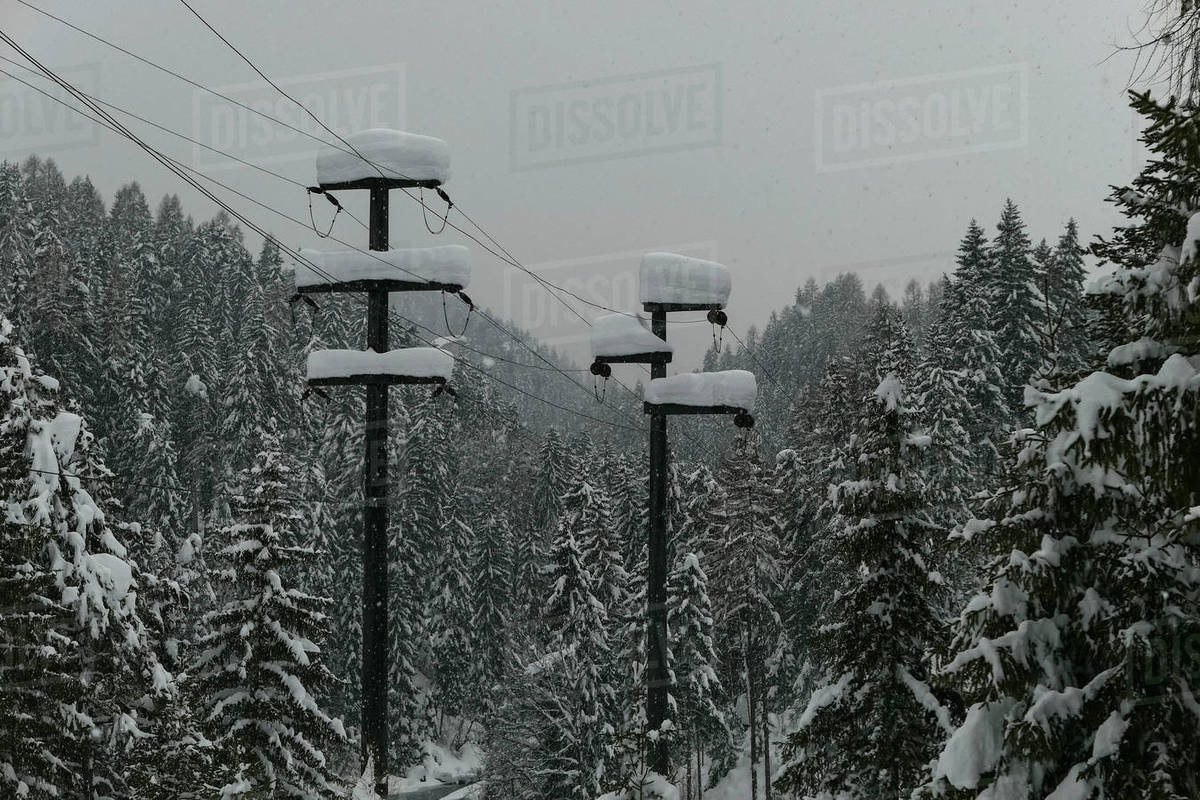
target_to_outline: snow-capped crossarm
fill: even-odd
[[[406,384],[444,384],[450,380],[454,361],[450,354],[437,348],[417,347],[394,350],[383,353],[351,350],[323,350],[310,353],[307,360],[307,376],[309,384],[324,385],[367,383]]]
[[[646,386],[644,400],[650,406],[677,406],[701,409],[723,409],[753,412],[757,391],[755,375],[741,369],[713,372],[684,374],[651,380]]]
[[[410,186],[435,186],[446,182],[449,178],[450,157],[447,143],[441,139],[396,130],[378,128],[361,131],[345,137],[345,144],[338,142],[324,146],[316,157],[317,183],[325,189],[348,188],[368,188],[370,183],[386,184],[393,187]]]
[[[671,253],[653,252],[644,255],[640,268],[640,297],[644,306],[667,306],[666,310],[696,310],[724,308],[728,301],[731,289],[731,280],[728,268],[719,263]]]
[[[468,285],[470,277],[469,249],[460,245],[446,245],[437,247],[366,252],[358,250],[328,252],[306,249],[300,251],[301,258],[296,262],[294,276],[296,291],[302,293],[340,291],[369,291],[375,289],[390,291],[438,290],[457,291]]]
[[[670,361],[673,346],[652,333],[644,320],[634,315],[618,313],[599,317],[594,320],[590,333],[593,358],[600,360],[629,360],[638,359],[642,362],[653,360],[656,355],[664,361]]]

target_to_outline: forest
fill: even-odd
[[[1016,197],[977,210],[942,278],[894,297],[848,272],[822,285],[811,278],[739,346],[712,347],[702,367],[754,371],[761,387],[754,429],[701,421],[678,426],[670,469],[668,614],[671,724],[647,733],[644,716],[646,473],[640,385],[595,402],[591,377],[526,332],[429,307],[398,305],[400,345],[459,331],[456,395],[405,386],[392,396],[390,576],[392,772],[435,768],[446,753],[477,753],[487,799],[620,797],[647,781],[649,739],[667,737],[680,797],[1198,798],[1196,669],[1200,626],[1200,312],[1200,139],[1193,107],[1134,94],[1151,160],[1138,177],[1108,194],[1128,222],[1086,242],[1072,219],[1024,221]],[[250,252],[245,234],[225,215],[197,223],[174,195],[152,202],[133,181],[106,200],[85,176],[64,176],[50,159],[0,165],[0,493],[8,508],[0,530],[0,785],[5,796],[90,798],[341,797],[358,778],[363,399],[358,392],[306,393],[302,365],[314,349],[363,346],[361,301],[325,296],[315,308],[292,302],[291,265],[273,240]]]

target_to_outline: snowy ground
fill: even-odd
[[[474,745],[468,744],[458,753],[438,744],[426,744],[425,749],[427,756],[424,764],[413,767],[402,777],[393,776],[389,782],[389,795],[394,798],[420,798],[424,800],[437,800],[442,797],[451,800],[464,800],[477,794],[476,787],[469,785],[478,780],[482,765],[481,753]]]

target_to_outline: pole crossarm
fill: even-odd
[[[699,406],[671,403],[657,404],[646,402],[643,405],[645,414],[652,414],[657,413],[667,415],[736,415],[749,413],[745,408],[725,405]]]
[[[394,177],[368,177],[349,181],[322,183],[317,184],[322,191],[333,191],[359,189],[374,190],[381,190],[416,188],[423,188],[434,189],[442,185],[442,181],[437,179],[428,179],[422,180]]]
[[[374,385],[378,386],[405,385],[429,385],[434,384],[443,385],[447,383],[446,378],[439,376],[417,376],[373,373],[338,377],[313,378],[307,380],[308,386]]]
[[[672,313],[676,312],[703,311],[716,311],[724,309],[724,304],[718,303],[666,303],[648,302],[643,304],[643,311],[648,313],[663,312]]]
[[[633,364],[664,364],[672,362],[672,353],[663,351],[625,355],[598,355],[593,358],[595,363],[606,364],[622,363]]]
[[[350,293],[363,293],[375,291],[389,292],[443,291],[456,294],[466,287],[460,284],[429,281],[416,281],[371,279],[308,285],[295,288],[298,294],[333,293],[343,292]]]

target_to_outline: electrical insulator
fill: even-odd
[[[594,361],[590,367],[590,371],[594,376],[601,377],[606,379],[610,377],[612,372],[610,364]]]
[[[721,327],[725,327],[727,325],[728,319],[726,312],[722,310],[712,309],[707,312],[707,321],[711,324]]]

